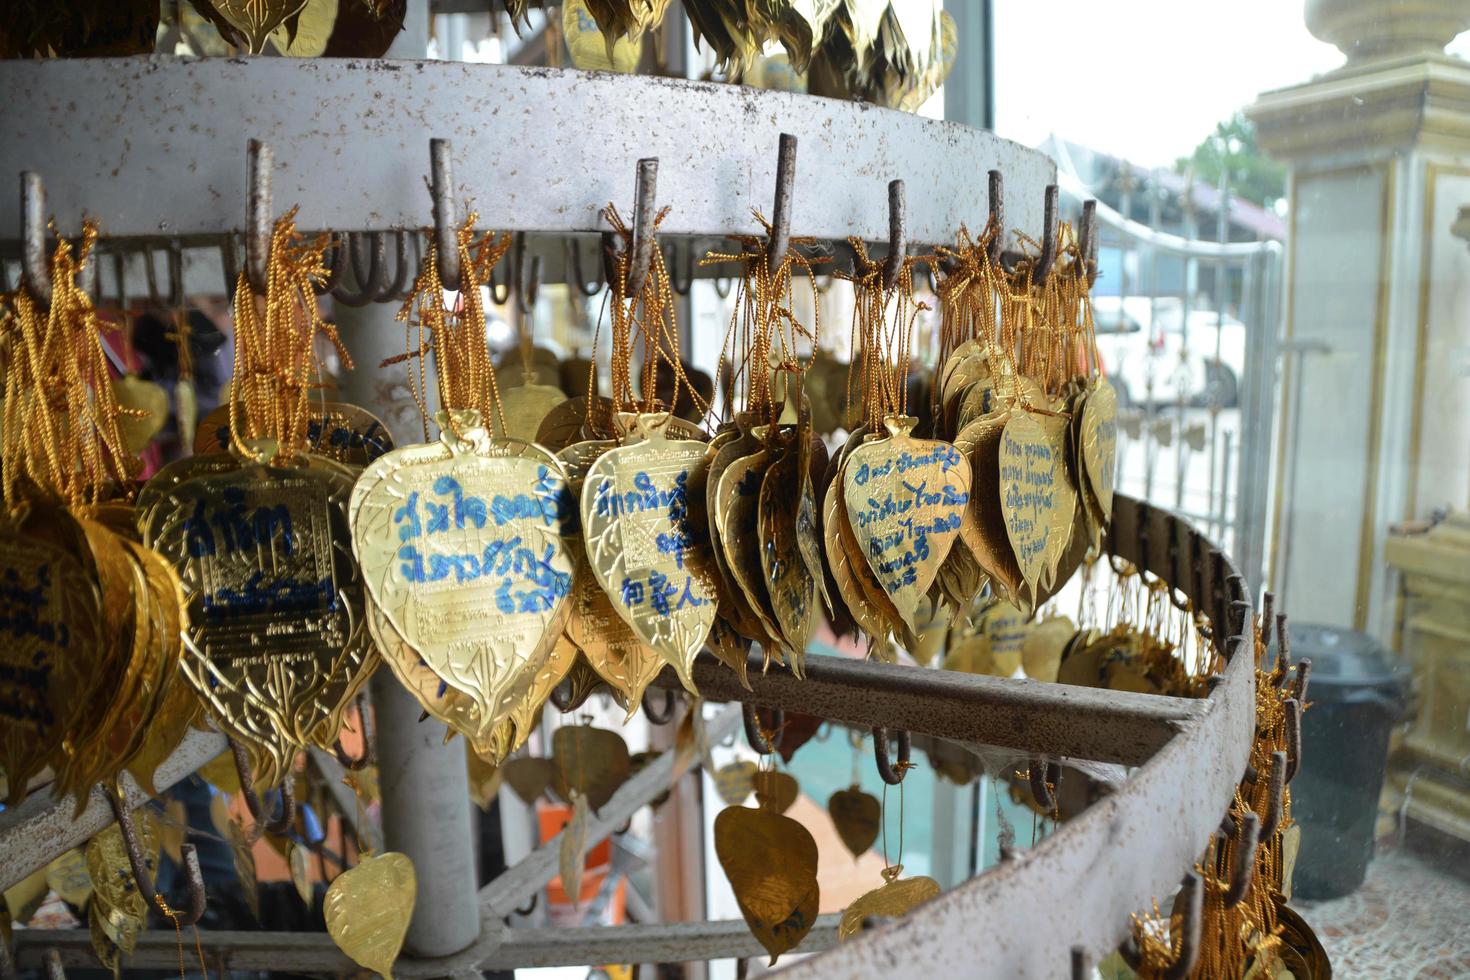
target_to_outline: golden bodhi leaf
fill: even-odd
[[[885,884],[859,897],[844,910],[839,925],[839,939],[844,940],[861,931],[864,920],[871,916],[891,918],[903,916],[920,904],[939,894],[941,888],[934,879],[927,877],[899,878],[903,866],[899,865],[884,869]]]
[[[561,836],[559,851],[559,871],[563,891],[575,907],[580,905],[581,887],[587,844],[589,810],[587,798],[584,794],[573,792],[572,816]]]
[[[950,443],[911,438],[914,419],[888,419],[889,438],[867,442],[851,452],[843,471],[843,492],[849,523],[859,548],[905,623],[917,633],[915,614],[956,539],[970,498],[971,470],[966,457]]]
[[[564,800],[571,801],[573,790],[585,795],[594,811],[600,809],[629,776],[632,767],[626,743],[618,733],[584,724],[560,727],[553,735],[552,741],[555,764],[554,775],[557,794]]]
[[[752,934],[771,955],[771,965],[780,954],[797,946],[813,926],[821,897],[816,875],[818,855],[816,844],[809,832],[798,822],[774,812],[735,806],[723,810],[716,818],[714,828],[716,854]]]
[[[692,439],[666,437],[672,427],[667,413],[637,415],[625,444],[600,456],[588,470],[581,498],[582,527],[591,569],[615,608],[641,640],[673,666],[687,690],[697,694],[689,671],[710,633],[716,614],[718,574],[696,502],[705,499],[706,446]]]
[[[402,946],[412,914],[416,895],[416,882],[413,864],[406,855],[394,851],[363,857],[357,866],[338,876],[328,888],[324,903],[324,914],[328,932],[339,948],[355,962],[392,980],[391,968]]]
[[[778,813],[785,813],[795,802],[799,794],[799,785],[796,779],[788,773],[776,770],[762,770],[757,772],[753,780],[753,787],[758,803],[762,808]]]
[[[1018,410],[1007,420],[999,448],[999,492],[1007,534],[1027,588],[1034,593],[1039,582],[1048,582],[1069,542],[1076,498],[1065,462],[1065,418]]]
[[[728,763],[711,773],[719,796],[728,805],[738,805],[744,802],[754,789],[754,780],[759,768],[755,762],[745,760]]]
[[[877,798],[855,786],[836,792],[829,798],[828,809],[838,833],[847,849],[857,858],[867,852],[877,839],[881,825],[881,804]]]

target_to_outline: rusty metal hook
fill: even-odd
[[[625,296],[636,298],[641,291],[650,267],[655,238],[654,226],[657,214],[656,194],[658,158],[646,158],[638,160],[634,219],[631,244],[631,261],[627,275]]]
[[[514,909],[514,914],[521,916],[528,916],[534,913],[538,905],[540,891],[533,892],[527,904],[521,907]]]
[[[1039,766],[1034,762],[1028,767],[1028,779],[1033,796],[1038,806],[1047,813],[1053,812],[1057,802],[1053,789],[1059,785],[1061,773],[1060,764],[1050,761]]]
[[[1046,186],[1044,201],[1044,220],[1040,254],[1035,269],[1035,282],[1038,287],[1043,286],[1047,280],[1055,263],[1057,249],[1058,229],[1059,189],[1058,185],[1052,184]]]
[[[994,168],[988,172],[988,183],[989,223],[994,226],[991,238],[987,244],[988,259],[993,264],[999,264],[1003,248],[1005,235],[1003,185],[1003,177],[1000,170]]]
[[[1097,262],[1098,246],[1096,220],[1097,200],[1088,199],[1083,202],[1079,225],[1079,233],[1078,237],[1079,251],[1089,288],[1094,284],[1098,273]]]
[[[1269,841],[1279,828],[1283,813],[1283,807],[1287,761],[1286,752],[1278,750],[1271,753],[1271,765],[1268,786],[1267,815],[1260,829],[1261,837]]]
[[[1284,724],[1286,740],[1287,764],[1285,779],[1288,785],[1294,778],[1299,768],[1302,747],[1301,738],[1301,702],[1294,698],[1286,698],[1282,704],[1285,711],[1285,720]]]
[[[1226,909],[1231,909],[1237,906],[1245,897],[1252,883],[1255,870],[1255,855],[1261,832],[1260,816],[1253,812],[1247,812],[1238,823],[1231,878],[1224,899]]]
[[[784,711],[778,708],[772,710],[772,728],[776,737],[772,739],[767,739],[761,729],[755,707],[747,701],[742,706],[742,715],[747,741],[752,749],[763,756],[775,752],[780,742],[780,732],[784,725]]]
[[[677,243],[670,243],[665,252],[665,262],[671,288],[674,293],[681,296],[687,296],[692,288],[693,276],[693,257],[694,247],[691,241],[685,252],[686,258],[684,265],[684,279],[680,280],[676,271],[679,252]]]
[[[563,240],[565,274],[564,278],[567,285],[574,288],[584,296],[589,298],[598,295],[606,283],[605,270],[602,263],[596,263],[594,267],[598,269],[598,278],[589,283],[584,279],[579,248],[576,238],[568,237]]]
[[[268,143],[251,138],[247,147],[248,208],[246,234],[246,273],[251,288],[257,295],[264,295],[267,289],[268,272],[273,220],[272,195],[273,152]]]
[[[224,295],[232,300],[235,295],[238,285],[239,273],[239,256],[234,232],[226,232],[220,239],[219,247],[221,252],[222,268],[225,281]]]
[[[345,769],[352,771],[362,771],[374,765],[376,760],[375,751],[375,721],[369,708],[364,694],[360,693],[356,698],[363,743],[363,755],[355,760],[345,752],[339,735],[334,744],[333,752],[340,765]]]
[[[905,200],[903,180],[891,180],[888,186],[889,233],[888,240],[889,248],[884,267],[884,289],[896,289],[903,268],[907,250],[905,227]]]
[[[431,178],[430,186],[437,253],[437,264],[441,286],[448,290],[458,291],[461,283],[461,275],[455,195],[456,191],[453,175],[451,143],[446,139],[435,138],[430,140]]]
[[[248,809],[256,823],[272,834],[283,835],[289,831],[294,823],[295,813],[295,803],[291,777],[287,774],[281,784],[282,811],[278,817],[267,822],[263,806],[253,784],[249,758],[244,747],[235,738],[227,736],[228,743],[232,752],[242,793]]]
[[[396,264],[391,282],[379,291],[374,298],[377,302],[400,301],[408,298],[412,283],[417,277],[418,262],[411,261],[409,254],[410,238],[418,251],[418,239],[417,232],[405,229],[394,229],[391,233],[394,238]],[[421,262],[422,255],[420,250],[418,258]],[[415,270],[411,278],[410,269]]]
[[[514,273],[510,263],[504,263],[504,281],[496,281],[497,268],[492,268],[489,280],[486,284],[492,301],[496,306],[505,306],[510,299]]]
[[[1312,663],[1311,659],[1304,657],[1297,662],[1295,675],[1291,691],[1291,697],[1300,703],[1305,705]]]
[[[66,974],[58,948],[50,947],[45,954],[44,961],[48,980],[66,980]]]
[[[523,270],[518,270],[516,294],[516,304],[519,311],[523,316],[531,314],[534,309],[539,294],[542,266],[542,256],[533,256],[529,264],[529,275],[525,275]]]
[[[664,689],[664,706],[661,712],[656,712],[651,709],[647,690],[642,696],[641,705],[645,716],[649,722],[655,725],[664,725],[671,721],[675,715],[676,701],[675,692],[671,689]]]
[[[132,818],[115,786],[102,788],[119,828],[136,887],[148,905],[161,909],[168,907],[160,901],[155,889],[152,874],[145,859]],[[189,898],[189,906],[182,914],[176,913],[173,917],[179,927],[193,925],[199,921],[206,909],[206,896],[198,858],[194,845],[185,842],[180,848]]]
[[[380,264],[378,253],[374,253],[365,260],[358,253],[360,249],[360,235],[365,233],[344,232],[335,236],[334,257],[329,278],[332,282],[331,293],[335,301],[349,307],[357,308],[366,306],[373,302],[375,292],[372,288],[370,279],[378,270],[374,267]],[[348,286],[345,271],[350,266],[353,270],[353,278],[357,280],[355,286]],[[361,272],[360,267],[365,264],[369,267]]]
[[[1070,974],[1071,980],[1088,980],[1092,975],[1090,959],[1084,946],[1077,945],[1070,948]]]
[[[1277,666],[1280,670],[1282,683],[1284,683],[1286,673],[1290,671],[1292,664],[1290,658],[1290,642],[1287,613],[1277,613],[1275,624],[1277,647]]]
[[[1168,559],[1171,570],[1169,582],[1168,598],[1172,606],[1177,610],[1188,614],[1192,609],[1191,597],[1179,587],[1178,583],[1184,580],[1184,570],[1180,566],[1181,551],[1176,534],[1170,533],[1168,549]]]
[[[1258,642],[1265,646],[1269,646],[1273,624],[1274,594],[1270,589],[1262,592],[1262,607],[1260,615],[1258,634]]]
[[[770,240],[767,255],[769,273],[774,276],[784,260],[790,244],[791,207],[794,185],[797,137],[789,133],[780,133],[778,144],[778,155]]]
[[[734,277],[725,277],[715,276],[712,281],[715,292],[720,299],[728,298],[733,289],[734,283]]]
[[[1178,958],[1164,972],[1165,980],[1182,980],[1192,974],[1198,962],[1201,944],[1204,889],[1199,875],[1191,869],[1184,877],[1180,890],[1184,900],[1184,910]]]
[[[42,305],[49,306],[52,298],[52,292],[46,246],[45,190],[41,176],[33,171],[25,171],[20,174],[21,186],[22,241],[21,285]]]
[[[889,734],[887,728],[875,725],[872,729],[876,765],[881,779],[888,785],[897,785],[902,782],[909,766],[911,754],[911,737],[907,730],[897,730],[896,735],[898,747],[896,768],[889,758]]]

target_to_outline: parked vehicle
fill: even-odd
[[[1101,296],[1094,299],[1094,318],[1103,366],[1118,393],[1120,403],[1152,409],[1178,404],[1181,397],[1186,405],[1201,407],[1215,405],[1228,408],[1238,406],[1240,377],[1245,363],[1245,324],[1230,315],[1207,309],[1191,309],[1186,322],[1179,297],[1130,297],[1120,303],[1118,297]]]

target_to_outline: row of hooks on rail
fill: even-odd
[[[404,300],[423,269],[426,251],[416,229],[394,229],[389,231],[333,232],[327,276],[318,290],[349,306]],[[244,244],[246,278],[254,292],[264,293],[275,212],[272,193],[273,151],[267,142],[251,139],[247,148],[248,199]],[[430,139],[430,190],[434,240],[438,251],[441,286],[454,291],[460,283],[457,191],[448,139]],[[51,289],[47,266],[45,196],[41,175],[31,170],[21,174],[22,222],[21,282],[37,300],[49,305]],[[649,269],[656,240],[658,158],[645,158],[637,162],[634,210],[625,295],[637,295]],[[797,137],[783,132],[779,138],[769,255],[773,266],[778,265],[790,243],[796,168]],[[584,274],[580,250],[572,237],[564,240],[566,284],[590,298],[615,279],[619,249],[613,232],[603,231],[600,275],[590,280]],[[525,262],[524,233],[520,233],[507,279],[489,284],[496,303],[506,303],[513,288],[522,313],[532,305],[540,282],[540,256]],[[894,287],[910,245],[905,232],[905,193],[903,180],[892,180],[888,187],[888,252],[885,261],[885,286]],[[1046,187],[1040,251],[1032,271],[1035,282],[1044,284],[1057,258],[1059,191],[1055,184]],[[1095,280],[1097,247],[1095,201],[1084,202],[1077,236],[1090,281]],[[990,220],[1003,231],[1005,214],[1002,174],[992,169],[987,177]],[[166,298],[176,305],[182,296],[182,247],[175,241],[168,246],[170,285]],[[677,272],[676,252],[665,253],[678,292],[686,294],[694,277],[694,245],[687,246],[681,282]],[[228,292],[233,291],[240,262],[233,233],[220,244]],[[144,249],[150,299],[157,303],[166,297],[157,287],[151,247]],[[1016,254],[1003,252],[1004,234],[991,238],[991,259],[1015,261]],[[90,281],[78,284],[89,293],[95,293],[95,262],[84,270]],[[934,263],[926,264],[931,288],[936,284]],[[393,239],[393,261],[388,258],[389,236]],[[119,257],[118,276],[120,292],[123,279]]]

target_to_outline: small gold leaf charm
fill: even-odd
[[[730,806],[742,804],[754,790],[754,782],[758,767],[755,762],[746,760],[728,763],[712,773],[717,791],[724,802]]]
[[[839,939],[844,940],[861,931],[864,920],[872,916],[891,918],[903,916],[920,904],[939,894],[940,888],[937,882],[930,877],[898,878],[902,871],[902,864],[883,869],[885,884],[859,897],[844,910],[839,925]]]
[[[588,802],[586,795],[573,791],[572,816],[562,834],[559,853],[559,869],[563,891],[575,907],[580,906],[581,884],[587,841]]]
[[[870,568],[909,628],[917,633],[915,614],[956,539],[970,498],[971,473],[968,461],[952,444],[933,440],[917,440],[908,435],[915,421],[909,418],[888,420],[889,438],[870,441],[853,450],[843,469],[843,492],[850,528]]]
[[[363,857],[357,866],[339,875],[328,888],[324,903],[324,914],[328,932],[339,948],[355,962],[392,980],[391,969],[403,944],[412,914],[416,895],[416,882],[413,864],[406,855],[394,851]]]
[[[714,828],[716,854],[746,921],[756,938],[771,955],[770,964],[781,954],[797,946],[813,926],[821,899],[817,878],[817,846],[810,833],[798,822],[774,812],[735,806],[727,808],[716,817]]]
[[[293,841],[288,844],[287,855],[291,879],[294,886],[303,903],[310,909],[312,903],[312,887],[309,876],[308,859],[305,849],[299,846]]]
[[[506,781],[523,803],[530,807],[543,794],[555,775],[555,763],[548,759],[528,756],[508,760],[500,769]]]
[[[630,775],[631,762],[626,744],[619,733],[586,725],[572,725],[558,728],[552,739],[555,768],[555,788],[562,799],[570,801],[574,791],[585,796],[594,811],[599,810]]]
[[[860,857],[870,849],[876,840],[881,828],[881,804],[877,798],[855,785],[847,789],[838,791],[829,798],[828,809],[834,824],[844,844],[855,858]]]
[[[779,814],[784,813],[793,805],[799,794],[799,785],[796,779],[788,773],[777,770],[761,770],[756,773],[753,780],[753,786],[757,801],[762,808]]]
[[[1114,388],[1106,378],[1099,378],[1096,387],[1085,399],[1080,428],[1081,453],[1086,477],[1080,480],[1097,504],[1104,523],[1110,522],[1115,475],[1117,398]]]

